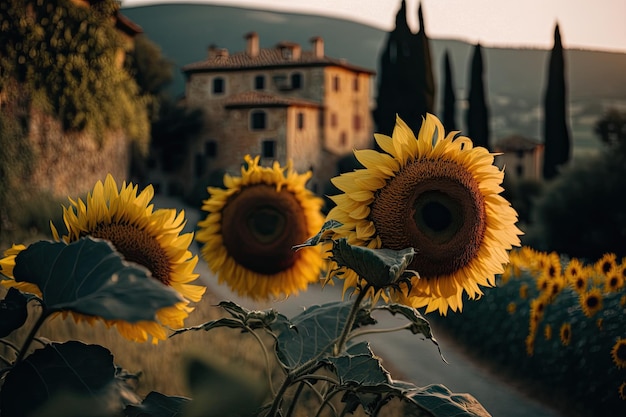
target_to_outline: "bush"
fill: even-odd
[[[618,153],[607,154],[582,161],[567,168],[553,182],[548,184],[541,198],[537,201],[533,213],[532,235],[542,237],[534,242],[525,242],[543,251],[554,251],[574,257],[586,258],[592,260],[600,258],[604,253],[613,252],[620,256],[626,256],[626,211],[623,205],[623,197],[626,193],[626,166]]]

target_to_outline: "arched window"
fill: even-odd
[[[259,110],[255,110],[251,112],[251,130],[261,130],[266,129],[267,121],[267,117],[265,111]]]
[[[217,77],[213,79],[213,83],[212,90],[214,94],[223,94],[225,90],[225,83],[224,79],[220,77]]]

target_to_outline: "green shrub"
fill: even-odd
[[[540,237],[526,242],[539,250],[554,251],[574,257],[585,258],[593,260],[600,258],[604,253],[614,252],[619,256],[626,256],[626,210],[623,197],[626,193],[626,165],[619,154],[609,153],[587,159],[565,169],[553,182],[549,183],[534,208],[531,235]]]

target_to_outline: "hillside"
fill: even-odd
[[[309,48],[309,39],[313,36],[323,36],[326,55],[345,59],[354,64],[377,70],[380,50],[386,39],[386,32],[369,26],[344,20],[318,16],[275,12],[202,4],[173,4],[123,8],[123,13],[143,28],[147,36],[161,47],[162,52],[178,67],[205,59],[207,48],[211,44],[234,51],[242,51],[245,47],[244,35],[253,30],[259,34],[261,47],[271,47],[284,40],[300,43],[305,49]],[[517,133],[541,139],[541,107],[548,54],[547,50],[523,49],[484,48],[485,75],[491,113],[492,131],[496,140],[511,133]],[[623,81],[623,75],[626,71],[626,54],[580,50],[566,50],[566,60],[570,102],[571,126],[577,154],[595,148],[598,143],[591,128],[607,106],[620,105],[626,109],[626,85]],[[462,122],[463,101],[473,45],[458,40],[432,39],[434,70],[441,91],[442,77],[438,77],[445,49],[451,54],[455,85],[459,102],[458,121]],[[169,91],[176,96],[184,94],[184,80],[179,70]],[[567,33],[563,33],[565,45],[567,41]],[[426,12],[426,23],[428,31],[428,16]]]

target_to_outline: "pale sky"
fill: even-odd
[[[463,40],[473,43],[479,42],[485,46],[537,47],[546,49],[552,47],[554,26],[558,21],[564,47],[626,52],[626,0],[421,0],[427,33],[432,38],[449,38]],[[368,24],[384,30],[391,30],[394,26],[396,14],[400,6],[400,0],[122,0],[122,7],[129,7],[161,3],[206,3],[220,5],[332,16]],[[420,0],[407,0],[407,13],[410,27],[417,31],[417,6]]]

